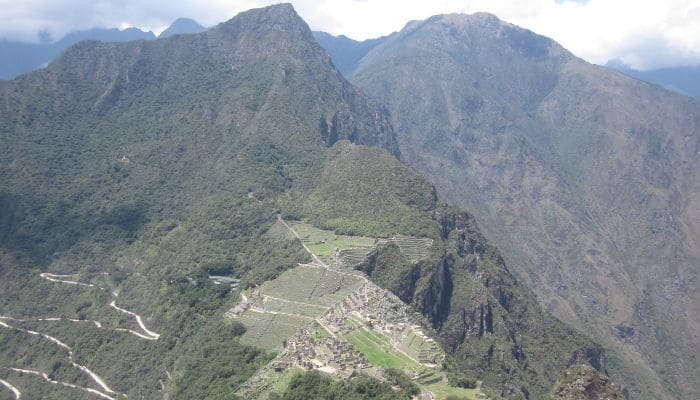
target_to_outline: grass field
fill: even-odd
[[[392,346],[387,337],[378,332],[369,330],[363,327],[361,327],[356,330],[342,337],[354,345],[358,350],[362,352],[370,363],[376,366],[403,369],[417,370],[421,367],[419,364],[405,355],[399,352]]]
[[[317,228],[309,224],[296,222],[290,224],[313,253],[319,256],[331,255],[336,249],[343,250],[359,247],[372,246],[376,239],[369,237],[338,235],[331,231],[323,230]]]
[[[430,391],[435,395],[436,400],[446,399],[449,396],[456,396],[460,398],[477,399],[477,395],[481,392],[476,389],[467,389],[452,387],[443,381],[438,382],[426,385],[420,384],[420,385],[423,390]]]

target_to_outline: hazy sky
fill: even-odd
[[[591,62],[603,64],[610,59],[620,59],[634,67],[642,69],[666,66],[700,64],[700,0],[431,0],[419,1],[397,0],[291,0],[297,11],[314,30],[322,30],[335,34],[344,34],[355,39],[372,38],[399,30],[410,20],[422,19],[440,13],[488,11],[504,20],[553,38],[577,55]],[[37,41],[39,30],[48,31],[56,40],[69,31],[94,27],[123,27],[134,26],[158,33],[177,17],[191,17],[207,27],[226,20],[243,10],[276,3],[264,0],[0,0],[0,38],[15,40]]]

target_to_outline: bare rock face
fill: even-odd
[[[403,295],[402,299],[416,308],[431,322],[436,337],[449,356],[450,367],[481,380],[490,388],[499,388],[503,397],[511,399],[544,398],[563,370],[574,363],[586,363],[606,371],[605,351],[592,341],[544,312],[531,292],[511,274],[497,250],[487,242],[470,213],[438,207],[432,214],[439,227],[440,241],[435,244],[437,250],[431,258],[406,266],[402,282],[389,286],[395,293]],[[388,258],[383,255],[391,249],[379,249],[379,254],[372,258],[369,263]],[[365,268],[373,279],[374,273],[381,266],[369,265]],[[396,290],[405,287],[413,288],[410,292]]]
[[[589,365],[585,364],[572,366],[564,373],[564,377],[559,380],[553,389],[550,395],[550,400],[613,400],[626,398],[620,387],[613,383],[607,375],[603,374]]]

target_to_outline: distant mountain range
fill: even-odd
[[[673,67],[651,70],[642,71],[633,69],[621,62],[612,60],[605,65],[613,68],[629,76],[665,87],[667,89],[699,99],[700,99],[700,66],[693,66]]]
[[[187,18],[179,18],[172,23],[168,28],[161,32],[158,38],[162,38],[169,37],[174,35],[183,34],[191,34],[203,32],[207,29],[195,21],[191,19]]]
[[[355,41],[343,35],[335,36],[324,32],[314,31],[313,34],[316,40],[329,52],[334,64],[344,75],[349,76],[357,68],[360,61],[369,51],[386,40],[388,36],[362,41]]]
[[[49,44],[38,44],[9,41],[0,41],[0,79],[11,79],[18,75],[44,66],[69,46],[82,40],[98,40],[108,42],[119,42],[135,40],[150,40],[157,37],[151,32],[146,32],[136,28],[114,29],[94,29],[70,33],[60,40]],[[676,67],[643,71],[635,70],[620,62],[613,60],[605,65],[629,76],[665,87],[676,92],[700,99],[700,66]],[[314,37],[330,54],[336,67],[345,75],[349,76],[359,65],[360,60],[373,48],[386,40],[388,36],[360,41],[353,40],[343,35],[336,36],[325,32],[313,31]],[[159,34],[157,38],[163,38],[178,34],[202,33],[206,28],[189,18],[178,18],[169,27]]]
[[[700,99],[700,66],[671,67],[660,69],[642,71],[633,69],[621,62],[612,59],[606,66],[617,70],[629,76],[648,82],[656,84],[670,90],[689,96]],[[315,31],[314,36],[319,43],[327,49],[337,67],[343,74],[350,76],[357,69],[362,58],[375,47],[386,41],[392,35],[361,41],[353,40],[343,35],[335,36],[325,32]]]
[[[7,41],[0,41],[0,79],[11,79],[19,75],[45,66],[67,48],[76,43],[85,40],[96,40],[106,42],[124,42],[136,40],[151,40],[157,37],[151,32],[146,32],[136,28],[128,28],[123,30],[113,29],[92,29],[84,31],[72,32],[56,42],[39,44]],[[177,34],[202,32],[206,29],[191,19],[181,18],[176,20],[173,24],[161,33],[158,37],[167,37]]]

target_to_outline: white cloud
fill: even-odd
[[[298,12],[312,28],[359,39],[378,37],[400,29],[410,20],[422,19],[441,13],[487,11],[495,14],[504,20],[553,38],[575,54],[596,64],[616,58],[638,69],[683,64],[700,64],[700,0],[445,0],[408,1],[404,0],[291,0]],[[0,37],[5,38],[37,41],[38,30],[47,30],[57,39],[68,31],[98,27],[135,26],[158,33],[177,17],[192,17],[203,25],[210,26],[228,19],[241,11],[274,3],[267,0],[0,0]]]
[[[644,69],[683,64],[700,64],[700,0],[590,0],[584,4],[571,2],[559,4],[553,1],[540,1],[541,12],[529,17],[521,18],[503,13],[502,18],[536,32],[553,38],[580,57],[595,63],[604,63],[608,60],[616,58],[636,68]]]

